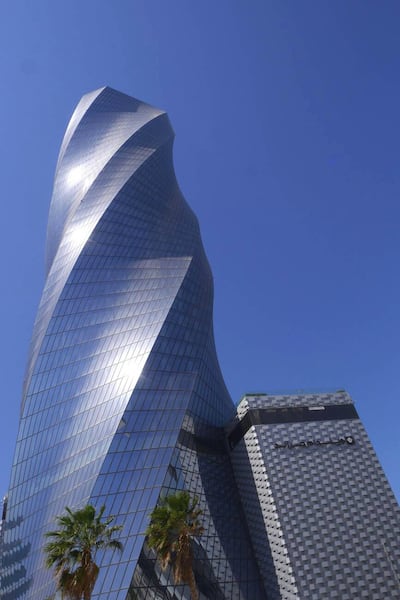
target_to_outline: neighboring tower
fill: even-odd
[[[172,164],[173,133],[166,113],[109,88],[102,88],[83,97],[71,118],[60,150],[49,217],[47,249],[47,277],[34,328],[22,400],[20,426],[9,493],[7,520],[14,524],[12,535],[28,551],[22,560],[27,590],[21,593],[17,582],[7,598],[41,600],[55,592],[51,573],[44,568],[43,534],[54,527],[54,517],[63,513],[66,505],[74,509],[90,502],[101,505],[122,524],[123,556],[106,557],[92,597],[105,600],[188,598],[188,588],[174,585],[144,546],[144,532],[161,492],[184,488],[199,496],[206,532],[195,549],[195,575],[202,599],[264,599],[264,595],[243,520],[223,435],[223,425],[235,412],[223,381],[216,356],[213,333],[213,281],[201,241],[197,220],[179,190]],[[11,530],[4,528],[4,542]],[[14,578],[12,565],[7,575]]]
[[[270,600],[331,600],[376,600],[400,598],[400,512],[399,507],[349,395],[341,390],[335,393],[287,395],[245,395],[238,406],[238,418],[228,431],[232,459],[256,554]]]

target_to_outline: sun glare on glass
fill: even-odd
[[[84,171],[83,167],[81,165],[71,168],[71,169],[67,175],[67,181],[68,185],[73,186],[81,182],[84,177]]]

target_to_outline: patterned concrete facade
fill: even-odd
[[[329,600],[383,600],[400,598],[400,509],[350,398],[345,392],[286,396],[262,395],[244,396],[238,407],[238,423],[230,430],[231,456],[243,503],[247,508],[250,531],[257,558],[270,600]]]

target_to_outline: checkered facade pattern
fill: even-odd
[[[353,600],[376,600],[400,598],[400,514],[399,507],[349,395],[343,391],[329,394],[271,395],[249,395],[244,397],[238,407],[238,423],[230,431],[232,459],[243,504],[246,508],[251,536],[268,595],[271,600],[285,599],[318,600],[324,599]]]

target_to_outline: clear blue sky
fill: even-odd
[[[400,252],[400,5],[398,1],[346,0],[236,0],[113,0],[35,0],[3,1],[0,16],[0,103],[1,215],[1,345],[0,494],[7,489],[17,427],[22,382],[31,330],[43,283],[46,222],[58,149],[68,120],[82,94],[106,84],[167,110],[176,132],[175,167],[182,190],[198,217],[216,283],[215,318],[217,348],[228,387],[235,401],[246,391],[271,391],[302,388],[319,390],[345,388],[351,393],[398,498],[400,494],[400,402],[400,289],[399,274]]]

